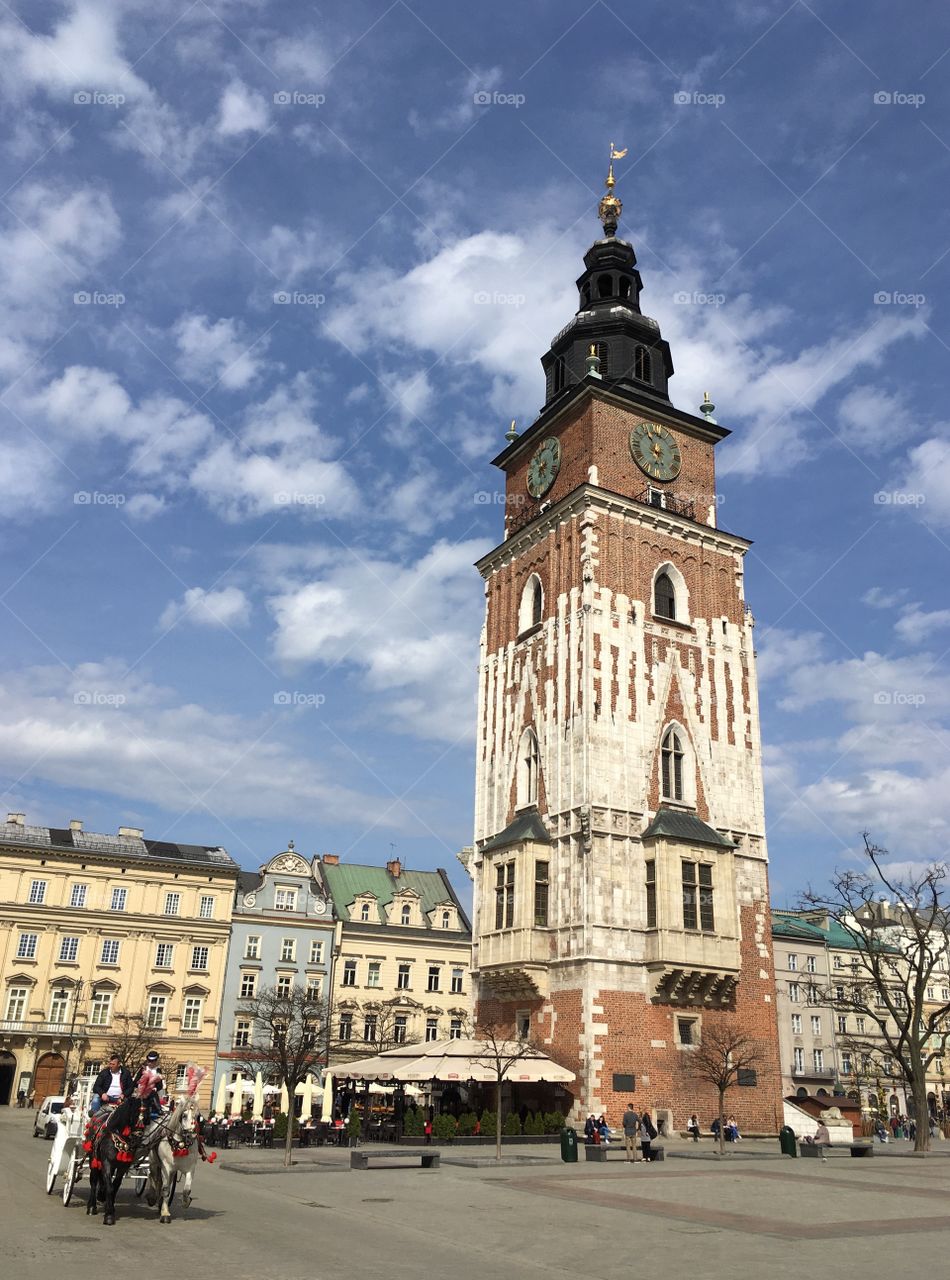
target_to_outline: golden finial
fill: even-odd
[[[617,151],[615,144],[611,141],[609,151],[609,163],[607,176],[605,180],[606,192],[599,202],[598,214],[604,226],[605,233],[609,236],[613,236],[616,232],[620,214],[622,210],[622,203],[619,198],[612,193],[616,183],[613,168],[613,160],[625,157],[627,153],[627,147]]]
[[[507,441],[512,442],[519,437],[516,428],[516,420],[513,419],[508,430],[505,435]]]

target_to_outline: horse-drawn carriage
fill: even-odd
[[[70,1204],[76,1186],[87,1172],[88,1156],[83,1147],[83,1142],[91,1098],[94,1077],[90,1075],[76,1080],[67,1095],[65,1105],[57,1117],[57,1128],[53,1138],[46,1176],[46,1191],[49,1196],[54,1193],[58,1178],[63,1177],[62,1196],[64,1207]],[[146,1154],[135,1162],[129,1175],[136,1197],[142,1197],[150,1177],[149,1158]],[[174,1184],[169,1197],[169,1204],[174,1197]]]

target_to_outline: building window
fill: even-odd
[[[866,1021],[864,1017],[858,1016],[856,1019],[856,1029],[858,1034],[865,1034],[865,1029]]]
[[[88,886],[85,884],[78,883],[72,885],[70,895],[70,900],[69,904],[71,908],[84,908],[86,904]]]
[[[811,1026],[811,1032],[813,1036],[821,1036],[821,1019],[819,1015],[812,1015],[810,1020]]]
[[[804,1070],[804,1050],[800,1047],[793,1048],[793,1073],[802,1073]]]
[[[173,964],[174,948],[173,944],[167,943],[160,943],[156,945],[155,967],[160,968],[172,968]]]
[[[307,979],[306,995],[307,1001],[317,1002],[322,998],[323,988],[323,974],[309,975]]]
[[[355,987],[357,980],[357,962],[354,960],[346,960],[344,963],[342,982],[342,987]]]
[[[381,985],[381,962],[377,961],[368,962],[367,983],[367,987],[374,988],[379,988]]]
[[[451,927],[451,914],[448,910],[442,911],[442,929],[448,929]]]
[[[209,966],[209,947],[200,945],[192,947],[191,960],[191,969],[198,971],[207,971]]]
[[[275,889],[275,910],[292,911],[296,910],[297,896],[297,889],[285,887]]]
[[[451,978],[451,986],[450,990],[452,994],[463,994],[463,988],[464,970],[461,968],[453,968]]]
[[[636,380],[650,383],[652,380],[652,364],[649,352],[643,346],[638,346],[635,351],[634,370],[634,376]]]
[[[396,1015],[394,1019],[393,1038],[394,1043],[399,1044],[405,1044],[407,1037],[408,1016],[404,1015]]]
[[[796,1003],[800,1002],[800,987],[798,982],[790,982],[788,989],[789,998],[790,1002]]]
[[[845,1000],[845,988],[842,986],[836,986],[834,990],[835,990],[835,1000],[840,1002]]]
[[[291,963],[295,962],[296,954],[296,939],[284,937],[281,942],[280,961],[286,963]]]
[[[853,1058],[850,1052],[844,1051],[841,1056],[841,1068],[843,1075],[853,1075]]]
[[[844,1015],[838,1015],[837,1020],[837,1029],[838,1033],[843,1035],[847,1034],[847,1017]]]
[[[407,903],[402,905],[401,910],[401,924],[407,926],[411,924],[411,905]]]
[[[596,344],[596,353],[600,362],[599,372],[603,378],[607,378],[609,373],[608,347],[607,343],[602,342]],[[608,276],[608,288],[611,287]]]
[[[543,614],[543,591],[541,581],[537,574],[531,574],[528,579],[522,592],[519,608],[518,629],[520,635],[529,631],[541,622]]]
[[[430,1017],[426,1019],[425,1036],[425,1042],[435,1042],[438,1038],[438,1022],[436,1017]]]
[[[816,973],[816,958],[811,955],[805,957],[806,959],[805,965],[807,973]]]
[[[164,901],[164,914],[168,916],[178,916],[180,912],[181,898],[181,894],[177,892],[167,892]]]
[[[339,1038],[341,1042],[347,1042],[352,1039],[353,1023],[353,1016],[349,1013],[342,1013],[339,1018]]]
[[[244,957],[245,959],[259,960],[261,955],[261,937],[258,935],[249,935],[246,941]]]
[[[127,896],[127,890],[124,888],[113,888],[111,895],[110,910],[117,912],[124,912],[126,908]]]
[[[361,904],[360,913],[361,922],[370,922],[370,907],[369,903],[365,902]]]
[[[22,1021],[26,1010],[28,995],[28,987],[15,987],[9,989],[5,1016],[7,1021],[16,1022]]]
[[[553,367],[553,389],[552,394],[555,394],[563,389],[566,379],[566,366],[563,357],[557,357],[554,362]],[[589,291],[588,291],[585,305],[589,304]]]
[[[151,1029],[160,1029],[164,1027],[165,1023],[167,996],[154,994],[149,997],[146,1018],[146,1026]]]
[[[678,1043],[682,1046],[692,1046],[698,1043],[696,1035],[697,1029],[697,1023],[695,1019],[677,1018],[677,1027]]]
[[[53,1024],[63,1024],[68,1020],[69,996],[65,990],[58,990],[53,992],[51,999],[49,1013],[49,1022]]]
[[[818,989],[815,985],[809,984],[807,988],[807,1003],[811,1005],[816,1005],[820,1002]]]
[[[795,1013],[791,1015],[791,1026],[793,1034],[802,1034],[803,1028],[802,1014]]]
[[[679,733],[675,728],[669,728],[664,736],[661,747],[662,797],[676,801],[682,801],[684,796],[683,785],[683,765],[684,753]]]
[[[240,999],[253,999],[256,995],[257,975],[254,973],[244,973],[241,975],[240,994]]]
[[[823,1057],[823,1049],[813,1049],[813,1063],[815,1072],[819,1072],[824,1070]]]
[[[363,1038],[366,1043],[376,1042],[377,1034],[378,1019],[376,1014],[367,1014],[364,1019]]]
[[[646,927],[654,930],[657,926],[656,866],[655,860],[648,860],[646,864]]]
[[[32,880],[30,887],[28,900],[30,904],[41,905],[45,903],[47,887],[47,881],[43,880]]]
[[[798,968],[798,956],[794,953],[790,953],[787,958],[787,967],[789,971],[796,971]]]
[[[527,727],[522,734],[519,746],[517,790],[517,804],[519,808],[538,804],[538,781],[540,766],[540,756],[537,739],[533,729]]]
[[[842,959],[840,956],[836,955],[833,960],[833,968],[837,969],[842,967]]]
[[[202,919],[210,919],[214,917],[215,899],[213,895],[201,895],[199,903],[199,917]]]
[[[496,865],[495,904],[495,929],[513,928],[514,913],[515,869],[514,862]]]
[[[676,620],[676,607],[675,590],[670,576],[666,573],[662,573],[657,576],[654,586],[654,615],[671,620]]]
[[[398,967],[397,978],[397,989],[402,990],[406,990],[410,989],[411,973],[411,967],[409,963],[400,963]]]
[[[440,989],[440,966],[431,964],[428,968],[427,983],[427,992],[438,992]]]
[[[449,1038],[455,1040],[462,1038],[462,1032],[463,1028],[461,1019],[457,1018],[453,1018],[450,1023],[450,1033]]]
[[[201,1026],[202,1001],[201,997],[186,997],[184,1005],[181,1027],[182,1031],[199,1031]]]
[[[707,864],[700,864],[683,861],[682,866],[682,884],[684,929],[700,929],[704,932],[714,932],[714,920],[712,874],[712,867]]]
[[[322,964],[324,959],[324,942],[311,940],[309,947],[309,964]]]
[[[548,923],[549,901],[549,863],[545,861],[535,861],[534,922],[536,927],[546,927]]]
[[[292,975],[281,974],[277,978],[275,988],[278,997],[284,999],[290,998],[293,988],[294,980]]]
[[[89,1018],[90,1024],[94,1026],[108,1026],[111,1020],[112,992],[97,991],[92,994]]]
[[[100,964],[107,965],[114,965],[118,963],[120,951],[120,940],[106,938],[102,940],[100,959]]]
[[[78,959],[79,937],[64,936],[60,942],[59,963],[73,963]]]

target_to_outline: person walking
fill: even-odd
[[[624,1113],[622,1119],[623,1136],[627,1162],[634,1163],[639,1161],[638,1147],[640,1119],[632,1101]]]
[[[826,1154],[827,1150],[831,1145],[830,1133],[823,1119],[819,1121],[813,1140],[815,1146],[819,1147],[822,1161],[826,1161]]]
[[[692,1113],[687,1126],[687,1133],[691,1136],[694,1143],[698,1143],[700,1136],[700,1128],[697,1113]]]
[[[642,1115],[640,1126],[640,1145],[643,1160],[649,1163],[652,1159],[651,1144],[658,1134],[649,1111],[645,1110]]]

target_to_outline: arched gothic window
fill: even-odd
[[[654,586],[654,615],[672,620],[676,620],[676,605],[675,590],[670,576],[664,572],[657,576]]]
[[[664,736],[661,746],[661,785],[663,798],[681,802],[684,798],[683,777],[683,768],[684,752],[679,732],[671,727]]]
[[[522,593],[519,609],[518,629],[520,634],[529,630],[541,622],[543,614],[543,591],[541,581],[536,573],[529,576]]]
[[[597,283],[598,295],[601,298],[610,298],[613,294],[613,280],[609,274],[603,274],[598,277]]]
[[[517,804],[519,808],[538,804],[538,780],[540,768],[540,756],[537,738],[533,729],[529,728],[523,732],[519,745],[517,789]]]
[[[624,276],[620,278],[619,289],[619,296],[623,299],[629,298],[631,294],[632,280],[628,277]]]

